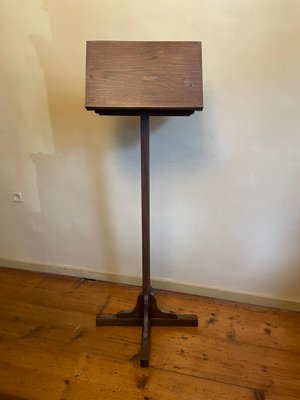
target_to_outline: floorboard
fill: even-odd
[[[95,327],[95,317],[97,312],[113,312],[133,307],[139,288],[54,275],[0,268],[0,400],[85,400],[99,398],[106,400],[124,399],[157,400],[191,399],[216,400],[300,400],[300,313],[274,309],[169,292],[156,291],[161,307],[184,313],[197,313],[200,320],[199,328],[183,327],[153,327],[152,332],[150,369],[140,369],[138,361],[141,331],[139,327]]]

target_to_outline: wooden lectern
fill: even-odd
[[[158,306],[150,284],[150,206],[149,195],[150,191],[149,182],[149,116],[188,116],[203,108],[202,81],[201,42],[162,42],[90,41],[87,44],[86,73],[86,101],[85,106],[87,110],[92,110],[101,115],[129,115],[140,116],[141,158],[142,256],[143,287],[134,308],[129,311],[121,311],[116,314],[98,314],[96,318],[96,326],[133,326],[138,325],[143,327],[140,357],[140,367],[147,367],[149,359],[150,326],[198,326],[198,320],[196,315],[175,314],[175,312],[162,310]]]

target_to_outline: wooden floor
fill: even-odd
[[[199,328],[181,327],[152,327],[152,343],[150,369],[140,369],[138,359],[141,331],[139,327],[95,327],[95,316],[99,311],[112,312],[133,307],[139,289],[131,287],[74,278],[4,269],[0,270],[0,400],[70,400],[110,399],[133,400],[251,400],[291,400],[300,399],[300,313],[290,312],[167,292],[156,291],[160,306],[184,313],[197,313],[200,319]]]

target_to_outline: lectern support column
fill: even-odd
[[[150,196],[149,159],[149,115],[142,114],[140,118],[140,131],[141,153],[141,194],[142,216],[142,260],[143,282],[143,294],[148,295],[150,291]]]
[[[151,290],[150,267],[150,192],[149,169],[149,114],[140,114],[140,121],[141,153],[141,182],[142,226],[142,258],[143,286],[142,291],[138,296],[136,304],[132,310],[126,311],[121,311],[116,314],[98,314],[96,318],[96,326],[143,326],[142,335],[140,357],[140,367],[148,367],[149,363],[150,335],[150,330],[151,326],[198,326],[198,320],[196,315],[177,314],[172,311],[166,311],[159,308],[154,294]]]

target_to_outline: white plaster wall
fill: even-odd
[[[300,228],[300,0],[154,0],[146,2],[135,0],[2,0],[0,10],[0,221],[0,257],[31,262],[68,265],[89,270],[134,275],[140,275],[141,261],[138,119],[133,117],[100,117],[84,110],[85,44],[87,40],[105,39],[124,40],[201,40],[203,44],[204,89],[205,111],[188,118],[153,118],[151,139],[152,229],[152,273],[155,278],[169,278],[176,281],[299,300]],[[24,202],[19,204],[11,202],[11,191],[23,192]]]

